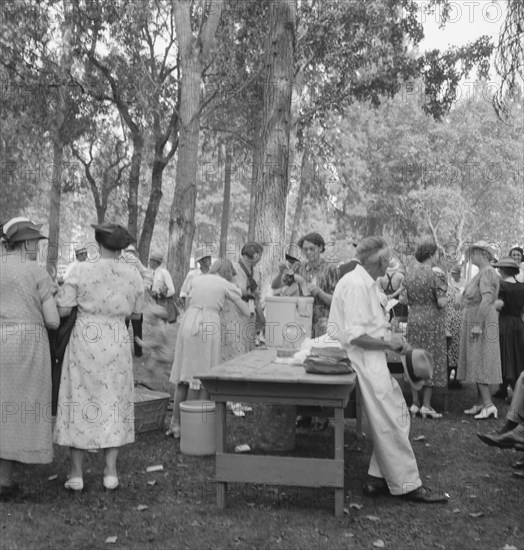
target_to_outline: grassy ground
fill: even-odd
[[[85,491],[81,494],[69,494],[62,488],[68,469],[68,451],[57,446],[54,464],[38,466],[19,465],[16,476],[24,492],[15,502],[3,503],[0,509],[0,548],[5,549],[76,548],[304,548],[349,549],[374,548],[379,540],[389,549],[431,548],[462,549],[524,549],[524,483],[511,475],[510,463],[520,456],[513,451],[505,451],[485,446],[476,438],[475,431],[491,431],[504,421],[475,421],[465,417],[461,411],[474,401],[473,388],[451,393],[445,418],[440,421],[416,419],[412,422],[411,436],[424,484],[445,488],[451,497],[447,505],[417,505],[386,497],[373,500],[362,496],[361,491],[371,451],[370,439],[356,440],[353,420],[346,420],[345,516],[338,520],[333,515],[333,491],[290,487],[235,485],[229,487],[227,509],[221,513],[215,506],[214,457],[191,457],[180,454],[179,443],[165,437],[161,431],[138,434],[136,443],[124,449],[119,460],[121,488],[111,494],[102,490],[102,453],[88,453],[85,467]],[[309,456],[333,456],[333,428],[321,432],[301,431],[297,433],[295,454]],[[229,446],[245,442],[255,447],[249,413],[245,419],[228,415]],[[159,389],[167,388],[167,376],[164,372],[156,381],[148,381]],[[163,471],[147,474],[146,467],[163,464]],[[499,416],[503,415],[508,406],[499,403]],[[136,362],[137,375],[143,372],[141,362]],[[107,537],[118,537],[114,543],[106,543]]]

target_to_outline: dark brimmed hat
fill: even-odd
[[[509,269],[513,270],[518,273],[520,271],[520,267],[518,263],[511,257],[505,257],[492,264],[494,266],[492,267],[500,268]]]
[[[127,229],[120,225],[107,223],[108,224],[90,224],[95,230],[95,235],[98,242],[107,249],[116,251],[124,249],[131,243],[135,242],[135,238],[129,233]]]
[[[430,353],[422,349],[411,349],[406,355],[401,357],[404,369],[405,375],[413,389],[418,391],[423,387],[424,383],[432,378],[433,374],[433,359]]]
[[[17,217],[18,218],[13,218],[0,226],[1,236],[2,240],[10,244],[12,244],[28,240],[36,240],[47,239],[47,237],[41,234],[40,231],[42,224],[35,224],[27,218]]]

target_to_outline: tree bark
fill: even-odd
[[[252,162],[251,179],[249,220],[248,225],[248,241],[254,241],[255,237],[255,214],[257,171],[257,161],[260,155],[259,148],[255,146],[252,151]]]
[[[134,236],[136,240],[138,236],[138,192],[140,177],[140,171],[144,144],[144,140],[141,132],[133,133],[131,136],[133,147],[128,185],[128,229],[132,236]]]
[[[60,232],[60,219],[61,199],[62,185],[61,185],[63,165],[63,153],[64,147],[57,136],[53,143],[53,167],[49,217],[49,226],[48,245],[46,263],[46,269],[50,275],[56,274],[56,267],[59,256],[60,240],[59,242]]]
[[[311,151],[308,142],[306,142],[302,157],[299,188],[297,192],[297,200],[289,242],[292,243],[297,243],[300,237],[298,233],[300,226],[304,202],[312,183],[314,176],[314,167],[312,161]]]
[[[196,180],[198,161],[198,151],[200,128],[202,71],[213,43],[223,7],[223,0],[215,0],[212,4],[199,36],[195,37],[192,32],[191,11],[191,0],[173,0],[176,31],[179,42],[179,51],[181,66],[180,121],[178,156],[175,191],[170,213],[169,228],[169,245],[167,267],[172,275],[176,292],[179,292],[189,267],[192,244],[195,229],[196,187]]]
[[[150,196],[142,228],[138,249],[139,257],[142,263],[147,264],[152,236],[156,219],[163,194],[162,189],[163,172],[167,163],[157,158],[153,163]]]
[[[221,222],[220,245],[220,260],[226,260],[228,229],[230,210],[231,186],[232,155],[230,148],[227,144],[226,146],[225,168],[224,179],[223,204]]]
[[[284,0],[270,3],[270,29],[266,53],[267,58],[267,73],[264,91],[264,103],[260,155],[258,165],[256,182],[254,235],[256,240],[270,249],[270,253],[264,254],[259,266],[262,278],[262,293],[267,290],[274,267],[274,263],[279,260],[281,248],[285,237],[285,215],[288,190],[289,146],[291,119],[291,96],[293,85],[296,20],[296,0]]]

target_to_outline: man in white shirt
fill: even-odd
[[[199,267],[196,267],[188,273],[182,285],[180,293],[180,297],[185,309],[186,305],[186,302],[191,290],[193,280],[200,275],[208,273],[211,266],[212,260],[211,256],[205,249],[205,247],[199,247],[195,253],[195,264],[199,264]]]
[[[163,259],[163,254],[157,251],[153,251],[150,255],[149,262],[149,266],[153,271],[152,282],[150,290],[150,293],[153,299],[160,305],[167,308],[167,298],[174,296],[175,292],[174,286],[171,275],[167,269],[161,266]]]
[[[364,487],[364,495],[369,496],[389,494],[417,502],[444,502],[448,499],[444,493],[431,491],[422,485],[415,457],[409,439],[410,419],[401,389],[388,370],[385,351],[390,350],[406,353],[409,348],[400,337],[389,342],[384,341],[386,327],[385,316],[385,303],[381,303],[377,279],[385,274],[392,255],[383,237],[368,237],[360,242],[357,248],[357,265],[340,280],[333,294],[328,326],[333,328],[335,337],[347,352],[357,376],[373,440],[374,448],[369,467],[367,481]]]
[[[140,261],[136,247],[134,244],[129,244],[122,252],[121,256],[123,261],[135,266],[144,281],[145,275],[148,270]],[[134,337],[142,338],[143,320],[143,314],[141,314],[139,319],[131,319]],[[141,358],[143,354],[141,346],[134,339],[134,355]],[[129,319],[126,319],[126,328],[129,324]],[[147,291],[145,287],[143,291]]]
[[[87,259],[87,248],[83,245],[79,245],[74,247],[75,255],[75,259],[72,263],[68,265],[66,270],[64,273],[63,278],[64,282],[69,277],[70,277],[74,270],[77,265]]]

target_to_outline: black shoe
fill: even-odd
[[[375,497],[385,495],[389,495],[389,489],[385,479],[372,476],[368,475],[365,483],[363,487],[363,492],[364,496]]]
[[[490,446],[495,446],[501,448],[512,448],[519,444],[521,445],[524,444],[524,438],[519,437],[514,435],[512,431],[502,434],[484,434],[476,433],[480,440]]]
[[[507,395],[507,390],[505,387],[504,389],[500,389],[492,395],[493,398],[498,399],[506,399],[508,394]]]
[[[401,495],[403,499],[419,503],[446,503],[450,498],[444,493],[440,491],[432,491],[423,486],[422,486],[417,489],[408,493]]]
[[[507,420],[506,424],[499,430],[498,429],[495,433],[499,435],[506,433],[513,430],[513,429],[519,424],[510,420]]]

